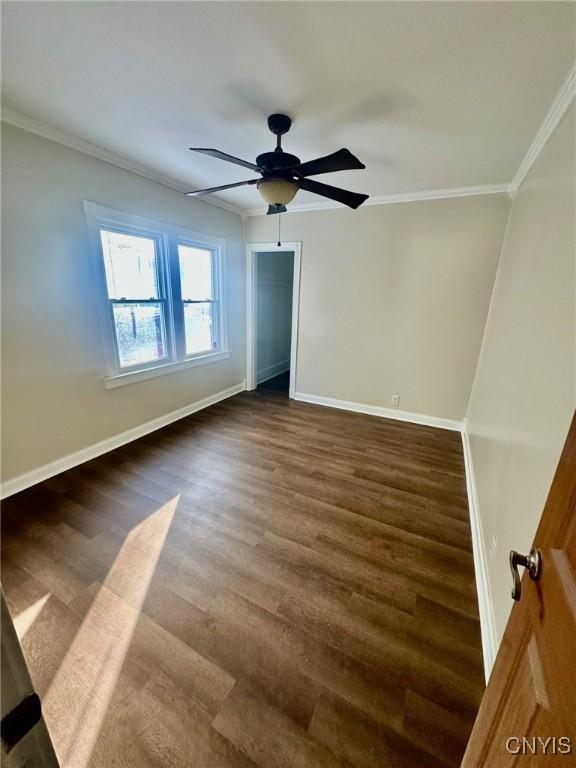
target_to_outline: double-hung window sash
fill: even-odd
[[[109,307],[114,329],[116,353],[118,368],[124,371],[156,365],[172,360],[170,321],[167,305],[166,284],[161,241],[154,237],[101,227],[100,232],[107,284]]]
[[[217,256],[214,250],[185,242],[178,242],[178,254],[181,301],[182,305],[185,353],[187,357],[215,350],[220,346],[219,313],[218,309],[219,295],[217,268]]]

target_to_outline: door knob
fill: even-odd
[[[514,600],[519,601],[521,597],[521,585],[520,576],[518,570],[519,565],[525,568],[528,572],[531,579],[536,581],[540,578],[542,567],[542,558],[540,549],[532,548],[528,555],[523,555],[511,549],[509,559],[513,582],[513,587],[511,591],[511,595]]]

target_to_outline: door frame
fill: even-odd
[[[256,358],[256,304],[257,300],[256,279],[256,253],[261,252],[293,252],[294,256],[293,274],[291,342],[289,398],[295,398],[298,338],[302,241],[284,242],[280,246],[276,243],[246,243],[246,390],[253,390],[257,387]]]

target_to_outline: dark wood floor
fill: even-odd
[[[63,767],[166,768],[441,768],[458,765],[483,691],[482,663],[460,434],[314,406],[260,393],[243,393],[5,501],[3,519],[3,584]]]
[[[275,394],[288,397],[289,391],[290,371],[288,370],[263,382],[257,386],[257,390],[259,393],[270,394]]]

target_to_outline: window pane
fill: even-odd
[[[113,309],[119,356],[120,366],[125,367],[162,360],[166,357],[165,331],[162,305],[158,303],[152,304],[132,304],[114,304]]]
[[[147,299],[160,297],[156,264],[156,249],[154,239],[141,236],[136,236],[108,230],[101,229],[101,238],[109,298],[124,299]]]
[[[185,337],[186,341],[186,354],[190,355],[205,351],[211,351],[215,346],[213,338],[212,313],[210,303],[196,303],[192,304],[184,304]]]
[[[181,244],[179,244],[178,249],[180,267],[181,293],[183,299],[198,301],[209,299],[214,299],[212,281],[212,251]]]

